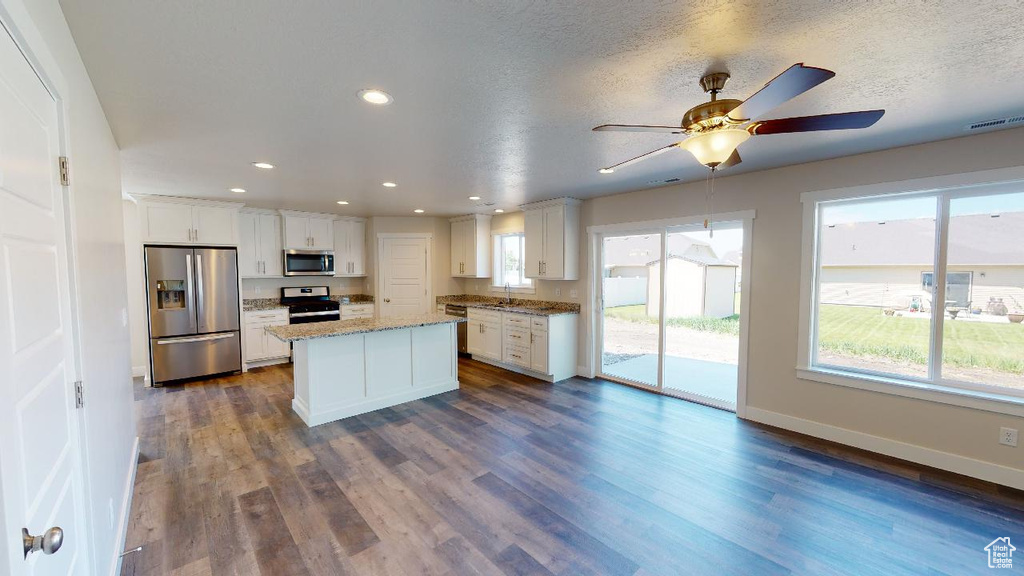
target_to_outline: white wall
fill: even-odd
[[[1017,166],[1024,164],[1024,129],[1019,128],[879,152],[719,178],[716,183],[716,213],[756,209],[751,253],[743,255],[752,262],[749,317],[748,406],[765,412],[822,424],[930,450],[958,455],[1019,470],[1024,475],[1024,447],[1012,448],[997,444],[998,429],[1002,426],[1024,428],[1024,419],[996,413],[798,379],[796,375],[801,274],[802,192]],[[703,181],[598,198],[582,203],[581,263],[590,262],[585,230],[587,226],[703,215],[706,185]],[[581,330],[581,362],[590,356],[589,302],[585,299]],[[586,281],[565,284],[586,288]]]
[[[37,0],[27,3],[17,0],[0,0],[0,15],[26,38],[29,48],[56,85],[68,113],[69,156],[71,165],[70,208],[73,230],[82,377],[85,387],[83,444],[86,463],[86,481],[92,542],[90,574],[111,574],[120,545],[117,514],[131,489],[127,484],[132,463],[135,432],[131,375],[131,354],[127,321],[128,311],[122,217],[119,152],[57,1]],[[114,523],[109,520],[108,505],[115,510]]]
[[[144,260],[141,244],[141,234],[138,205],[133,200],[123,199],[122,202],[125,252],[126,286],[129,312],[132,366],[133,376],[137,377],[142,376],[149,378],[149,363],[147,305],[146,298]]]
[[[450,274],[451,249],[450,244],[451,234],[448,218],[421,216],[419,217],[373,217],[368,220],[367,255],[367,293],[373,295],[376,289],[377,245],[379,233],[415,233],[432,234],[432,283],[434,297],[460,293],[460,286]]]

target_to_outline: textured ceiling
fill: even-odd
[[[733,76],[722,97],[743,99],[794,62],[833,69],[838,76],[767,115],[772,118],[885,107],[885,118],[868,130],[756,137],[741,146],[743,172],[959,136],[968,122],[1024,112],[1024,5],[1020,2],[866,2],[659,1],[655,0],[495,1],[180,0],[61,0],[61,4],[122,152],[124,191],[241,200],[251,204],[364,215],[409,215],[414,207],[438,215],[490,210],[466,199],[472,194],[506,210],[526,201],[569,195],[583,198],[649,187],[666,179],[699,180],[705,172],[687,152],[672,152],[611,175],[598,175],[596,169],[673,142],[671,134],[591,133],[591,127],[608,122],[677,124],[686,108],[707,100],[696,82],[705,71],[727,71]],[[385,89],[396,99],[389,107],[373,107],[357,99],[356,91],[370,86]],[[248,164],[261,159],[278,165],[274,171],[258,171]],[[236,185],[249,190],[243,196],[228,192]],[[397,189],[382,188],[385,179],[399,183]]]

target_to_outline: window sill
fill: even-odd
[[[528,287],[511,287],[511,293],[516,294],[536,294],[536,289],[533,285]],[[506,291],[505,286],[499,286],[489,285],[489,291],[494,292],[505,293]]]
[[[926,383],[819,367],[797,367],[797,377],[801,379],[910,398],[1009,415],[1024,417],[1024,398]]]

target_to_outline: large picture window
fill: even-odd
[[[993,186],[988,189],[971,188],[848,200],[817,201],[813,207],[814,241],[809,368],[1024,396],[1024,240],[1024,193]]]

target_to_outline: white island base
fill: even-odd
[[[458,389],[456,322],[445,323],[307,339],[294,340],[294,390],[293,409],[308,426],[315,426],[410,401]]]

